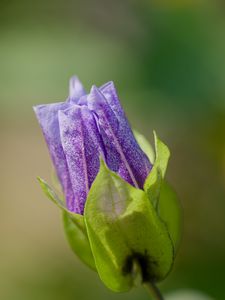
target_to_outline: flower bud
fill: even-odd
[[[180,228],[181,218],[180,209],[176,194],[164,179],[170,153],[168,148],[154,133],[155,141],[155,154],[146,139],[137,132],[133,134],[119,101],[114,85],[111,81],[99,88],[93,86],[88,95],[75,75],[71,78],[69,96],[66,102],[36,106],[34,109],[47,143],[49,151],[65,196],[65,204],[55,193],[43,179],[39,179],[42,188],[48,197],[62,210],[65,232],[72,249],[81,260],[97,272],[105,285],[114,291],[126,291],[139,282],[156,282],[165,278],[171,269],[180,238]]]

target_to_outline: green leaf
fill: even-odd
[[[156,154],[156,158],[153,167],[146,180],[144,184],[144,189],[148,195],[154,206],[156,207],[159,198],[161,185],[167,168],[168,161],[170,156],[170,152],[168,148],[157,136],[155,132],[154,131],[154,135]]]
[[[81,215],[70,212],[66,207],[63,202],[46,182],[38,176],[38,180],[40,184],[42,189],[49,199],[54,203],[62,210],[63,216],[63,221],[65,233],[68,241],[74,253],[87,265],[91,268],[95,270],[95,266],[94,259],[92,254],[85,224],[83,215]]]
[[[179,199],[178,199],[177,195],[173,189],[167,182],[163,181],[163,183],[161,187],[160,196],[158,203],[157,210],[160,217],[163,220],[167,227],[174,246],[175,252],[176,254],[179,244],[180,244],[182,228],[182,211]]]
[[[136,280],[133,276],[133,269],[135,261],[141,266],[143,281],[159,281],[166,277],[171,268],[173,261],[173,246],[166,227],[164,223],[159,218],[152,204],[143,190],[136,189],[107,168],[102,160],[100,170],[90,190],[85,207],[85,212],[84,214],[90,243],[95,261],[96,267],[100,277],[106,286],[114,291],[120,292],[129,290],[134,284]]]
[[[144,135],[140,134],[137,130],[133,130],[134,135],[139,145],[143,151],[147,156],[152,164],[153,164],[155,159],[155,155],[153,147],[151,145],[145,137]]]

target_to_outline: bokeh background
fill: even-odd
[[[177,259],[172,273],[160,286],[164,292],[186,288],[196,289],[206,293],[215,299],[225,299],[225,88],[225,6],[223,0],[138,0],[67,0],[63,1],[41,0],[37,1],[19,0],[0,0],[0,7],[0,206],[0,299],[8,300],[109,299],[149,299],[143,289],[135,289],[127,294],[114,294],[105,288],[96,274],[84,266],[74,257],[65,240],[58,209],[46,199],[37,183],[36,176],[40,175],[50,182],[52,167],[42,135],[32,110],[34,104],[62,101],[67,97],[69,77],[74,74],[78,75],[88,90],[93,83],[99,85],[113,79],[132,126],[142,132],[152,141],[152,129],[156,130],[161,138],[169,145],[172,153],[167,177],[176,189],[182,202],[184,218],[183,238]]]

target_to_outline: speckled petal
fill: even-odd
[[[110,169],[117,172],[120,176],[135,187],[143,188],[144,182],[152,167],[152,166],[147,157],[141,149],[134,137],[130,127],[120,105],[117,108],[115,103],[111,99],[107,99],[99,89],[93,86],[88,97],[88,107],[95,113],[98,124],[106,149],[107,156],[106,161]],[[108,153],[112,148],[115,153],[112,158],[112,153]]]
[[[100,137],[93,114],[91,112],[87,107],[75,105],[64,111],[59,111],[60,134],[62,143],[68,166],[77,208],[74,212],[81,214],[83,213],[85,202],[90,188],[99,170],[99,158],[101,151]]]
[[[107,164],[109,168],[115,172],[118,172],[120,166],[121,158],[116,146],[112,141],[113,137],[112,136],[112,128],[108,124],[112,124],[113,128],[113,131],[117,132],[118,130],[119,124],[118,120],[115,115],[110,106],[106,105],[105,98],[100,94],[103,99],[98,97],[98,91],[96,87],[93,87],[90,93],[87,98],[88,102],[88,106],[93,112],[95,116],[98,126],[100,134],[101,134],[104,145],[105,151],[105,159]],[[109,122],[105,121],[106,118]]]
[[[58,115],[59,110],[65,109],[70,105],[66,102],[64,103],[60,103],[43,105],[35,106],[34,109],[36,115],[43,132],[50,154],[54,165],[66,199],[68,209],[72,210],[74,205],[74,197],[70,179],[69,175],[68,168],[64,152],[61,143],[59,130]]]
[[[110,81],[99,88],[99,89],[106,99],[112,110],[116,116],[119,121],[122,119],[125,119],[125,114],[118,97],[116,89],[113,82],[111,81]]]
[[[77,103],[80,97],[84,96],[86,93],[84,88],[82,84],[78,78],[77,76],[74,76],[70,78],[69,89],[69,100],[75,103]]]

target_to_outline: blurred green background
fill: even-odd
[[[225,299],[225,88],[225,6],[223,0],[153,0],[115,0],[111,1],[101,0],[56,1],[0,0],[0,149],[1,156],[0,188],[0,299],[12,300],[91,299],[148,299],[147,293],[141,289],[133,289],[129,294],[114,294],[105,288],[96,274],[84,266],[74,257],[65,240],[57,208],[44,197],[35,177],[39,175],[50,181],[52,167],[41,132],[32,110],[34,104],[62,101],[67,97],[69,76],[78,75],[88,90],[92,84],[100,85],[113,79],[132,126],[142,132],[152,141],[152,129],[156,130],[161,138],[169,145],[172,154],[167,177],[176,189],[182,202],[184,218],[183,239],[172,273],[160,286],[164,292],[185,288],[198,289],[217,299]]]

